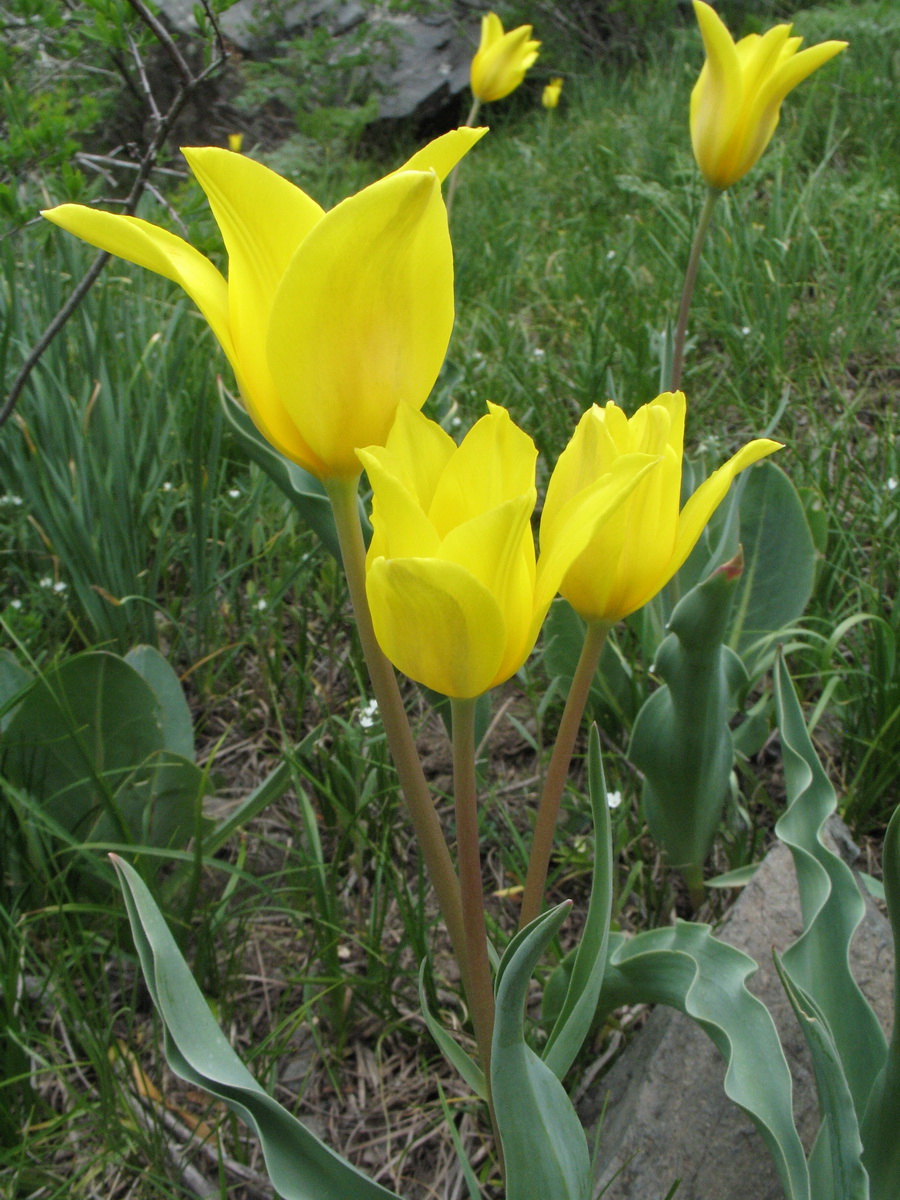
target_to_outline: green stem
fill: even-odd
[[[475,725],[476,699],[451,699],[454,796],[457,834],[457,853],[470,979],[467,992],[479,1054],[486,1081],[489,1110],[498,1150],[501,1146],[493,1106],[490,1075],[491,1051],[494,1021],[494,995],[488,951],[479,837],[475,764]]]
[[[674,391],[680,388],[684,356],[684,348],[688,318],[702,249],[711,220],[715,203],[721,194],[719,190],[709,187],[707,192],[696,230],[687,267],[675,331],[672,370],[669,389]]]
[[[377,644],[365,590],[365,549],[357,501],[358,480],[334,479],[326,482],[326,489],[332,506],[345,571],[363,653],[406,804],[434,891],[449,934],[467,992],[470,986],[460,886],[423,771],[393,668]]]
[[[452,170],[449,179],[447,192],[446,205],[448,220],[451,212],[454,198],[458,182],[458,175],[460,163],[457,163]],[[473,127],[480,108],[481,101],[476,97],[474,99],[468,115],[464,124],[465,127]]]
[[[580,657],[571,684],[552,753],[538,809],[524,891],[519,927],[523,928],[540,915],[560,806],[574,748],[590,689],[610,627],[606,622],[590,622],[587,627]]]
[[[687,884],[693,913],[696,913],[706,898],[706,892],[702,867],[694,864],[682,868],[682,873]]]

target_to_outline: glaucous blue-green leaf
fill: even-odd
[[[812,1196],[836,1200],[869,1200],[868,1178],[861,1161],[862,1146],[858,1122],[843,1067],[826,1022],[811,997],[792,984],[776,953],[775,961],[781,980],[802,1030],[813,1062],[820,1116],[822,1122],[809,1162]]]
[[[542,1054],[543,1060],[561,1080],[581,1048],[595,1018],[606,962],[612,899],[613,862],[611,825],[598,731],[595,724],[591,730],[589,744],[589,791],[595,839],[594,867],[588,913],[580,941],[573,958],[567,963],[568,985],[562,1005]]]
[[[24,788],[41,801],[50,817],[64,828],[86,841],[102,818],[106,818],[104,836],[130,843],[138,832],[128,825],[116,797],[141,763],[164,749],[160,706],[152,688],[127,662],[112,653],[89,651],[46,670],[17,707],[3,735],[4,772],[13,783]]]
[[[740,660],[723,643],[733,597],[740,576],[741,562],[738,557],[709,576],[680,600],[669,619],[669,633],[657,651],[656,670],[665,683],[644,703],[633,728],[628,756],[644,777],[643,802],[650,833],[666,853],[670,864],[699,876],[721,820],[735,756],[729,722],[734,706],[734,693],[747,681]]]
[[[590,1200],[592,1180],[588,1147],[582,1127],[558,1077],[525,1042],[524,1026],[525,1003],[531,975],[543,951],[565,919],[571,904],[566,903],[542,915],[517,934],[503,956],[498,973],[495,1022],[491,1059],[491,1080],[493,1101],[504,1154],[506,1173],[506,1200]]]
[[[895,1200],[900,1194],[900,1137],[898,1133],[898,1115],[900,1111],[900,961],[897,956],[900,945],[900,807],[897,807],[890,820],[883,845],[882,861],[885,892],[894,945],[894,1023],[885,1063],[874,1084],[862,1125],[865,1164],[870,1178],[871,1200]]]
[[[630,665],[622,654],[615,640],[615,632],[611,631],[604,643],[598,668],[591,685],[589,705],[592,711],[607,711],[627,727],[633,722],[642,698]],[[585,640],[586,623],[562,597],[557,597],[551,605],[543,630],[543,658],[548,675],[562,679],[565,688],[571,685]]]
[[[439,1049],[450,1064],[456,1070],[471,1089],[483,1100],[487,1101],[487,1090],[484,1074],[480,1068],[459,1045],[453,1037],[442,1027],[437,1019],[431,1012],[428,1004],[424,981],[424,974],[428,963],[423,961],[420,968],[418,984],[420,1008],[427,1027]]]
[[[611,933],[607,967],[597,1013],[602,1017],[618,1006],[640,1003],[664,1003],[688,1015],[707,1033],[725,1060],[724,1093],[750,1116],[770,1150],[788,1200],[826,1200],[820,1196],[811,1197],[806,1159],[793,1122],[791,1077],[772,1018],[763,1003],[746,989],[745,981],[757,968],[755,962],[741,951],[716,939],[708,926],[678,921],[674,927],[647,931],[631,938]]]
[[[33,677],[18,661],[12,652],[4,648],[0,648],[0,733],[4,730],[9,723],[15,703],[22,695],[23,691],[32,681]]]
[[[121,859],[115,859],[135,942],[147,986],[164,1026],[164,1048],[169,1065],[177,1075],[227,1103],[258,1135],[272,1186],[286,1200],[397,1200],[395,1194],[374,1183],[323,1144],[312,1132],[263,1090],[242,1063],[215,1022],[208,1005],[195,982],[155,902],[137,872]]]
[[[740,654],[751,675],[755,674],[772,650],[771,635],[802,616],[812,591],[817,554],[802,500],[787,475],[774,462],[763,462],[747,474],[739,505],[740,541],[744,551],[745,567],[736,595],[727,639],[728,645]]]
[[[803,933],[783,954],[782,967],[793,987],[810,997],[823,1018],[843,1066],[858,1119],[861,1123],[874,1082],[886,1061],[886,1043],[880,1024],[853,977],[849,963],[849,944],[864,914],[865,903],[848,864],[826,846],[821,834],[827,818],[836,810],[835,792],[813,749],[796,694],[782,658],[778,658],[774,679],[788,806],[776,825],[776,834],[790,849],[795,867],[803,917]]]
[[[341,556],[330,502],[320,481],[299,466],[283,456],[264,440],[256,429],[246,411],[223,391],[221,395],[222,405],[235,437],[249,458],[261,468],[292,503],[329,552],[340,562]],[[360,513],[364,535],[367,541],[371,535],[371,527],[361,504]]]
[[[177,675],[165,657],[153,647],[148,645],[138,645],[125,654],[125,661],[135,669],[154,691],[160,706],[162,734],[165,749],[184,758],[194,760],[194,739],[192,719],[182,687]]]

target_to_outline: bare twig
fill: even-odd
[[[219,54],[205,69],[195,76],[165,28],[140,0],[129,0],[131,7],[153,33],[170,57],[182,83],[165,114],[160,116],[145,74],[141,69],[141,79],[154,121],[154,134],[142,158],[136,165],[136,177],[123,207],[125,214],[133,214],[141,197],[148,186],[149,178],[156,165],[156,161],[174,124],[192,93],[221,67],[225,60],[225,50],[213,15],[205,4],[205,9],[215,31]],[[53,318],[26,358],[8,393],[0,412],[0,427],[8,420],[29,377],[44,353],[92,287],[110,256],[107,252],[100,252],[67,300]]]

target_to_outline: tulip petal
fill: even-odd
[[[535,583],[535,554],[530,519],[536,500],[536,490],[532,487],[528,492],[471,518],[451,531],[441,545],[439,557],[463,567],[488,590],[496,600],[504,617],[506,629],[504,650],[498,670],[500,677],[506,679],[521,666],[533,647],[537,631],[531,636]]]
[[[420,411],[404,404],[398,411],[384,447],[370,447],[367,451],[405,483],[425,512],[429,511],[434,493],[447,465],[457,451],[456,443],[437,423],[425,417]],[[359,451],[357,456],[362,457],[363,452]]]
[[[163,276],[179,284],[198,306],[236,370],[235,352],[230,330],[226,281],[214,265],[190,244],[168,231],[136,217],[108,213],[79,205],[65,204],[41,213],[45,218],[92,245]]]
[[[287,409],[309,444],[334,477],[352,477],[360,470],[355,448],[384,444],[400,404],[421,408],[440,370],[453,324],[452,252],[439,182],[434,174],[404,171],[377,182],[338,205],[313,228],[290,263],[273,303],[267,347],[272,376]]]
[[[691,136],[696,159],[708,181],[715,186],[720,158],[725,153],[740,115],[742,97],[741,70],[736,48],[727,28],[713,8],[701,0],[693,0],[694,11],[699,25],[707,57],[691,96],[690,111]]]
[[[710,517],[724,498],[732,481],[736,475],[757,461],[782,448],[782,444],[770,439],[755,439],[743,447],[722,466],[712,473],[695,491],[685,505],[680,514],[677,536],[669,568],[669,578],[679,570],[693,549]]]
[[[433,140],[426,146],[413,155],[399,170],[404,171],[434,171],[442,182],[457,164],[468,152],[488,131],[487,127],[470,127],[466,126],[451,131]]]
[[[436,557],[440,548],[440,538],[414,494],[399,475],[383,459],[387,452],[378,447],[370,451],[357,451],[358,456],[367,472],[374,493],[372,513],[373,536],[368,551],[368,560],[378,557]]]
[[[379,557],[368,568],[366,586],[376,637],[387,658],[403,673],[440,693],[457,698],[473,698],[485,692],[497,679],[506,639],[505,618],[498,604],[483,585],[459,564],[435,559],[407,559],[391,561]]]
[[[489,413],[478,421],[468,433],[444,471],[434,495],[429,514],[436,527],[443,537],[455,526],[510,499],[530,491],[534,485],[537,450],[531,438],[514,424],[505,409],[491,404]]]

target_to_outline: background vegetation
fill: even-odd
[[[372,715],[338,570],[280,490],[240,449],[219,400],[217,376],[228,368],[205,324],[174,286],[115,260],[41,359],[0,439],[0,620],[0,730],[19,666],[46,673],[81,650],[156,645],[179,673],[194,721],[197,759],[214,786],[205,811],[220,821],[288,756],[257,815],[186,878],[189,849],[148,859],[210,1002],[261,1078],[366,1168],[413,1197],[440,1171],[454,1196],[463,1184],[441,1129],[443,1104],[465,1114],[469,1099],[452,1080],[441,1095],[421,1064],[435,1055],[417,1015],[417,958],[436,946],[436,1005],[443,1006],[441,944]],[[823,754],[844,798],[844,814],[877,865],[878,835],[897,800],[900,775],[898,305],[900,278],[900,16],[890,1],[804,7],[795,28],[810,41],[845,37],[851,50],[789,97],[778,134],[758,167],[719,204],[699,276],[685,379],[690,450],[715,462],[775,420],[782,465],[807,495],[823,548],[807,616],[785,635]],[[645,6],[646,24],[625,29],[623,6],[580,4],[554,25],[549,4],[510,15],[547,24],[545,52],[523,88],[484,114],[493,132],[465,162],[452,219],[458,290],[456,333],[428,410],[451,430],[466,429],[490,400],[505,404],[539,443],[545,476],[586,405],[612,397],[630,411],[658,393],[661,336],[674,315],[693,222],[703,197],[687,134],[687,99],[702,58],[699,35],[669,3]],[[189,1130],[206,1121],[188,1156],[217,1195],[262,1195],[253,1148],[233,1122],[164,1074],[149,1004],[135,971],[120,904],[110,889],[76,890],[68,870],[82,850],[48,821],[37,801],[0,770],[0,1182],[9,1197],[129,1196],[146,1200],[198,1194],[197,1178],[177,1165]],[[77,157],[114,150],[136,59],[152,41],[117,0],[16,0],[4,17],[0,201],[7,222],[0,245],[0,369],[6,384],[94,256],[32,215],[61,199],[105,200],[127,174]],[[498,701],[486,743],[484,823],[496,913],[515,909],[529,809],[561,700],[540,653]],[[413,127],[362,134],[357,120],[308,122],[278,144],[244,144],[328,206],[402,161],[428,134]],[[638,811],[639,784],[620,755],[609,755],[620,867],[617,902],[622,923],[668,920],[674,902]],[[722,871],[761,853],[782,792],[765,748],[745,764],[716,865]],[[198,188],[185,177],[157,174],[140,214],[182,232],[221,263],[219,237]],[[573,779],[554,886],[576,897],[591,857],[580,779]],[[440,726],[411,691],[436,789],[448,782],[449,757]],[[636,625],[620,639],[640,695],[653,684]],[[628,718],[597,701],[609,750],[627,745]],[[564,74],[563,103],[549,121],[538,100],[544,81]],[[734,3],[727,10],[734,29],[782,15]],[[477,1127],[464,1116],[458,1126],[478,1166]],[[216,120],[243,120],[230,91]]]

